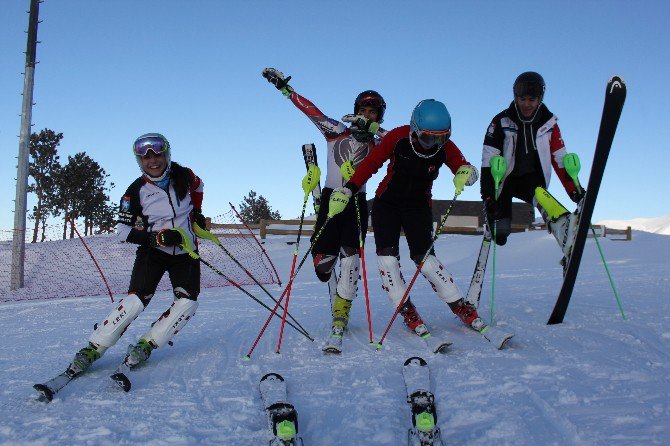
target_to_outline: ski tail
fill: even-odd
[[[275,446],[302,445],[302,440],[298,435],[298,415],[294,406],[287,401],[287,392],[286,383],[283,377],[277,373],[271,372],[263,376],[260,380],[259,388],[268,419],[269,427],[272,437],[269,444]]]
[[[430,371],[427,363],[422,357],[410,357],[405,362],[403,368],[403,377],[405,381],[407,398],[410,408],[412,427],[408,429],[408,444],[421,446],[426,445],[442,445],[440,428],[437,425],[437,415],[434,395],[429,391],[430,383]]]

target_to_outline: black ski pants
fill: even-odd
[[[415,262],[420,262],[432,243],[433,229],[432,208],[426,203],[419,204],[407,202],[399,203],[385,201],[379,198],[375,198],[372,209],[372,217],[377,255],[399,255],[399,241],[403,230],[409,247],[411,259]]]
[[[191,258],[188,254],[172,255],[157,249],[141,245],[137,250],[129,287],[129,292],[137,295],[146,307],[153,296],[164,273],[168,272],[171,284],[174,289],[178,287],[183,288],[188,294],[187,298],[196,301],[200,291],[200,261]]]

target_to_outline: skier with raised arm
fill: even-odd
[[[383,122],[386,104],[382,96],[374,90],[367,90],[360,93],[354,101],[353,114],[345,115],[341,120],[351,124],[348,128],[344,123],[326,116],[311,102],[296,92],[288,83],[290,79],[274,68],[265,68],[261,74],[310,119],[323,135],[327,143],[327,173],[325,186],[322,192],[322,204],[319,209],[315,227],[315,234],[324,223],[329,211],[328,200],[333,190],[342,186],[345,182],[341,171],[343,163],[351,163],[355,170],[386,133],[379,125]],[[336,294],[332,303],[332,335],[341,336],[348,323],[350,308],[356,295],[360,263],[357,215],[354,203],[350,203],[342,213],[333,218],[323,230],[312,251],[316,275],[323,282],[328,282],[339,255],[340,263],[340,275],[337,281]],[[367,232],[368,212],[364,187],[357,190],[362,236],[363,241]]]

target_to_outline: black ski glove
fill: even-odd
[[[183,243],[183,239],[181,233],[174,229],[164,229],[158,232],[154,232],[150,233],[149,242],[151,246],[155,248],[162,247],[167,247],[178,246]]]
[[[207,229],[207,224],[206,217],[201,213],[203,212],[199,209],[193,209],[193,221],[202,229]]]
[[[288,83],[292,76],[285,77],[283,73],[273,68],[265,68],[262,72],[262,76],[265,78],[286,96],[288,96],[294,91],[293,88],[288,85]]]
[[[489,223],[493,223],[495,221],[500,220],[503,216],[503,212],[502,207],[498,201],[488,196],[484,201],[484,205]]]

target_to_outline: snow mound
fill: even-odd
[[[666,235],[670,235],[670,215],[652,218],[638,218],[627,220],[601,220],[595,224],[604,225],[609,228],[618,229],[625,229],[629,226],[634,230]]]

